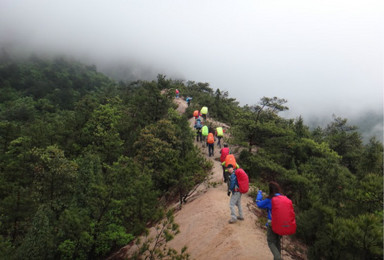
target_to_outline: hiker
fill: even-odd
[[[230,196],[232,192],[232,195],[230,199],[230,206],[231,218],[229,221],[230,225],[238,221],[236,220],[244,220],[241,204],[241,198],[242,194],[239,189],[239,186],[235,172],[233,164],[229,164],[227,168],[227,169],[230,174],[230,182],[229,189],[227,195]],[[237,205],[238,209],[239,216],[237,216],[235,210],[235,205],[236,207]]]
[[[235,156],[232,154],[228,153],[225,157],[224,161],[222,163],[223,168],[224,172],[223,171],[224,178],[224,182],[227,182],[229,189],[229,179],[230,175],[227,169],[229,165],[233,165],[234,169],[236,169],[240,168],[238,164],[236,162]]]
[[[207,118],[208,109],[205,105],[200,111],[201,114],[204,120],[208,119]]]
[[[209,133],[209,130],[207,125],[204,125],[202,128],[201,133],[202,131],[203,143],[203,147],[205,147],[206,140]]]
[[[195,118],[196,121],[200,116],[202,116],[199,110],[195,110],[193,113],[193,115]]]
[[[179,98],[179,90],[177,89],[175,90],[176,98]]]
[[[267,228],[267,239],[268,245],[274,257],[274,260],[280,260],[281,258],[281,248],[280,244],[281,236],[275,233],[272,229],[271,223],[272,221],[272,198],[276,196],[280,196],[282,192],[280,187],[278,183],[274,182],[270,182],[269,185],[269,196],[265,199],[263,200],[262,190],[259,190],[255,201],[258,207],[263,209],[267,209],[268,215],[268,220],[266,224]]]
[[[221,138],[223,137],[223,133],[224,133],[223,127],[217,127],[215,132],[215,136],[216,135],[218,140],[217,145],[217,146],[221,148]]]
[[[196,134],[197,134],[196,139],[197,143],[198,141],[202,142],[202,130],[203,124],[202,126],[201,120],[202,119],[198,118],[195,121],[195,123],[194,127],[196,130]]]
[[[209,157],[213,156],[214,154],[214,145],[215,141],[214,136],[212,132],[210,132],[207,137],[207,141],[208,151]]]
[[[228,147],[228,144],[224,144],[224,149],[223,147],[220,151],[220,162],[222,163],[223,173],[223,179],[226,184],[228,178],[226,174],[225,160],[226,156],[230,153],[230,151]]]
[[[192,97],[187,97],[186,100],[188,107],[190,106],[190,103],[192,99]]]

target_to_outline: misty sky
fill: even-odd
[[[99,64],[103,62],[113,62],[141,64],[169,77],[210,83],[212,88],[226,90],[243,105],[254,105],[264,96],[285,98],[292,117],[324,114],[330,117],[333,113],[342,117],[348,117],[363,110],[370,109],[383,112],[383,45],[384,0],[323,0],[319,1],[305,0],[253,0],[247,1],[203,0],[175,1],[167,0],[103,0],[0,0],[0,44],[17,50],[54,52],[91,60]]]

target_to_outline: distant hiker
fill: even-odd
[[[209,157],[213,156],[214,154],[214,143],[215,141],[214,136],[212,132],[210,132],[207,137],[207,142]]]
[[[225,183],[227,182],[228,178],[227,174],[226,173],[225,160],[226,156],[230,153],[230,151],[228,147],[228,144],[224,144],[224,149],[223,147],[220,151],[221,156],[220,154],[220,162],[222,163],[223,173],[223,179]]]
[[[204,120],[206,120],[207,119],[208,109],[205,105],[200,111],[201,114]]]
[[[192,97],[187,97],[186,100],[188,107],[190,106],[190,103],[192,99]]]
[[[242,209],[241,202],[242,193],[240,192],[239,185],[235,171],[232,164],[229,164],[227,168],[229,173],[230,173],[230,183],[229,190],[227,194],[228,196],[232,195],[230,199],[230,207],[231,217],[229,221],[230,225],[238,221],[236,220],[244,220]],[[237,217],[235,210],[235,206],[237,206],[239,215]]]
[[[207,125],[204,125],[202,128],[202,129],[201,133],[202,131],[203,143],[203,147],[205,147],[206,140],[209,133],[209,130]]]
[[[217,127],[215,133],[216,137],[217,135],[218,140],[217,144],[221,149],[221,138],[223,137],[223,133],[224,133],[223,127]]]
[[[259,190],[256,199],[256,203],[259,208],[267,209],[268,214],[267,231],[267,239],[268,245],[274,257],[274,260],[278,260],[281,259],[281,244],[280,246],[281,235],[287,235],[294,234],[296,230],[295,214],[294,213],[292,203],[288,198],[282,195],[282,191],[278,183],[274,182],[269,182],[269,196],[263,200],[262,190]]]
[[[195,122],[194,129],[195,127],[197,135],[196,137],[196,141],[198,141],[202,142],[203,138],[202,140],[202,128],[203,126],[200,118],[197,118]]]
[[[179,90],[177,89],[175,90],[176,98],[179,98]]]
[[[214,133],[214,128],[213,127],[209,127],[209,133],[215,134]],[[215,136],[215,135],[214,134],[214,136]],[[216,141],[216,138],[215,139]]]
[[[200,110],[195,110],[193,113],[194,118],[195,116],[195,120],[199,118],[199,116],[201,116],[200,112],[198,111]]]

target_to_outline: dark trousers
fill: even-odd
[[[198,141],[202,142],[202,134],[201,129],[197,129],[197,132],[196,141]]]
[[[209,156],[213,156],[214,154],[214,144],[208,144],[208,148]]]
[[[223,167],[223,174],[224,182],[227,183],[227,188],[229,189],[227,189],[229,192],[230,180],[230,175],[228,171],[226,170],[225,166],[221,166]]]
[[[218,140],[217,144],[221,149],[221,140],[222,136],[217,136]]]
[[[267,228],[267,239],[268,245],[274,257],[274,260],[281,260],[281,249],[280,244],[281,236],[273,232],[270,222]]]
[[[225,166],[222,166],[223,170],[223,174],[224,182],[230,181],[229,180],[229,176],[228,171],[227,171]]]

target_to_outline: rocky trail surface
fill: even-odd
[[[257,259],[264,260],[273,258],[266,241],[266,228],[260,227],[260,223],[255,213],[255,208],[254,199],[246,194],[242,195],[242,206],[245,220],[231,224],[227,223],[230,218],[229,199],[227,195],[227,184],[223,182],[222,168],[219,160],[220,154],[220,149],[215,143],[214,157],[208,157],[208,148],[204,148],[201,144],[197,144],[208,160],[212,160],[213,164],[212,175],[210,182],[218,184],[199,191],[196,198],[184,205],[182,209],[175,213],[175,222],[179,224],[180,232],[168,245],[179,251],[181,250],[183,246],[187,246],[192,259]],[[178,105],[178,112],[183,114],[187,106],[186,102],[180,98],[175,101]],[[283,250],[283,260],[294,259]],[[191,127],[193,127],[194,119],[190,119]],[[285,237],[283,243],[288,241]]]
[[[174,213],[175,221],[179,226],[180,233],[173,238],[167,245],[173,248],[180,252],[183,247],[187,245],[187,251],[190,255],[191,259],[258,259],[262,260],[273,259],[266,240],[266,229],[260,221],[255,213],[260,213],[261,211],[257,209],[251,197],[247,194],[243,194],[242,199],[242,205],[244,217],[244,221],[238,221],[233,224],[229,224],[230,214],[229,203],[230,197],[227,196],[227,184],[223,182],[222,168],[219,160],[220,154],[220,149],[215,143],[214,157],[208,157],[208,149],[195,141],[196,144],[201,150],[208,160],[212,160],[213,164],[212,174],[209,181],[210,185],[201,185],[194,195],[183,205],[182,209]],[[185,112],[187,105],[185,101],[181,99],[175,99],[180,114]],[[283,250],[283,260],[296,259],[305,259],[301,257],[293,257]],[[283,243],[289,243],[284,247],[292,246],[289,241],[291,239],[284,238]],[[194,119],[190,118],[191,127],[193,127]]]

